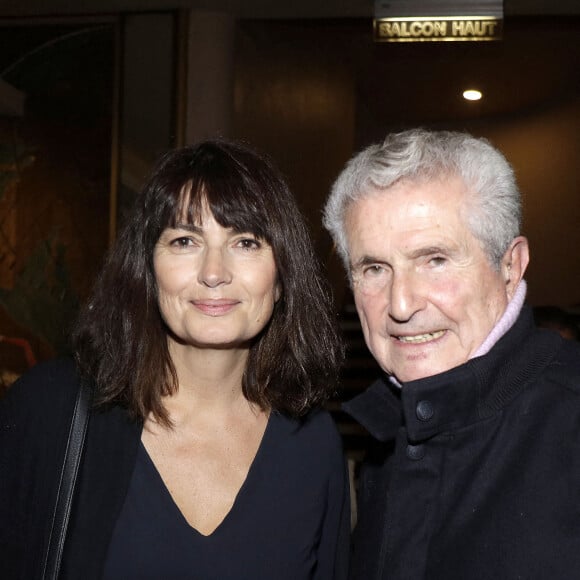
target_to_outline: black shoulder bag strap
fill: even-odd
[[[89,411],[92,399],[92,387],[87,380],[83,379],[80,385],[73,413],[64,456],[57,493],[56,503],[52,518],[47,550],[44,559],[41,577],[44,580],[58,580],[66,534],[72,503],[76,479],[80,463],[88,423]]]

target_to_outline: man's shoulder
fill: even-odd
[[[389,384],[387,377],[381,377],[363,392],[342,405],[342,409],[364,427],[374,437],[380,441],[385,441],[393,438],[401,422],[401,404],[399,394],[395,390],[399,388]]]
[[[561,348],[559,349],[551,363],[546,369],[546,378],[551,382],[567,390],[574,395],[580,396],[580,343],[569,340],[563,340]]]
[[[364,390],[343,404],[343,408],[350,410],[352,408],[365,408],[372,409],[378,404],[383,404],[392,405],[398,398],[393,395],[393,389],[389,383],[389,379],[385,374],[373,382]]]

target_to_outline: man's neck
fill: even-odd
[[[519,316],[525,300],[527,288],[526,282],[522,279],[519,283],[510,302],[508,304],[505,312],[493,328],[485,340],[470,358],[475,358],[487,354],[498,341],[513,325]]]

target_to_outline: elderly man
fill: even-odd
[[[580,578],[580,349],[555,333],[534,328],[531,310],[524,305],[526,286],[523,277],[529,259],[527,239],[520,235],[520,197],[510,164],[487,141],[459,133],[413,130],[390,136],[353,157],[339,177],[326,204],[324,219],[347,269],[366,342],[387,376],[344,407],[374,438],[362,471],[359,492],[359,518],[353,541],[352,579],[362,580],[430,580],[529,579],[558,580]]]

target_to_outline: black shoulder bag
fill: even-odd
[[[71,508],[76,480],[80,463],[87,429],[90,407],[92,399],[92,388],[87,380],[82,380],[79,389],[73,413],[64,456],[57,493],[55,508],[52,517],[47,550],[44,559],[41,577],[44,580],[57,580],[59,573]]]

